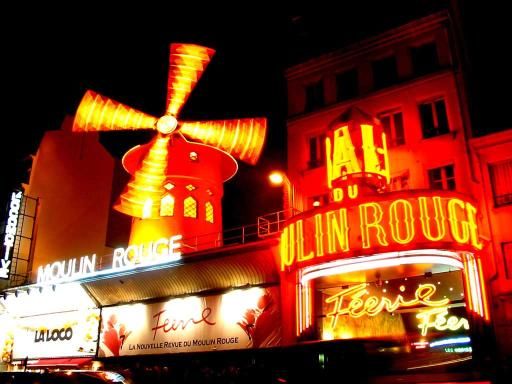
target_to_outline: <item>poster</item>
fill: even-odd
[[[99,318],[99,309],[89,309],[91,310],[75,311],[26,317],[17,319],[14,331],[13,359],[40,358],[94,356],[96,352],[98,336]]]
[[[281,318],[277,288],[252,288],[244,290],[234,290],[223,295],[203,296],[192,296],[151,304],[134,304],[103,308],[99,350],[99,357],[174,353],[269,347],[279,345],[281,340]]]

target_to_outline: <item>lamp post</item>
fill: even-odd
[[[295,208],[295,197],[294,188],[291,182],[285,173],[281,171],[274,171],[269,174],[269,179],[272,185],[279,186],[283,186],[283,209],[285,218],[293,216],[293,212]]]

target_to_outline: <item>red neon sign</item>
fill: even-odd
[[[281,270],[283,271],[360,254],[397,251],[416,248],[446,247],[454,249],[473,251],[482,249],[483,245],[480,240],[476,218],[477,211],[474,205],[459,194],[445,191],[422,191],[418,194],[413,194],[409,191],[383,195],[366,202],[343,204],[332,204],[321,210],[313,210],[297,216],[284,228],[281,237]]]

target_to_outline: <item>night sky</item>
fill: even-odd
[[[267,142],[259,164],[254,167],[242,165],[237,176],[226,184],[224,218],[226,227],[252,223],[258,215],[278,210],[281,203],[280,191],[267,185],[266,176],[268,170],[286,165],[285,133],[286,129],[286,86],[283,72],[286,66],[313,53],[321,53],[344,43],[414,18],[449,2],[413,1],[409,0],[383,4],[367,2],[344,6],[342,11],[328,12],[320,17],[287,17],[251,14],[242,16],[210,16],[207,11],[202,15],[175,9],[156,8],[149,11],[125,8],[117,13],[96,8],[73,10],[31,9],[19,9],[3,16],[12,19],[14,27],[2,26],[3,58],[3,97],[2,147],[3,180],[1,184],[0,203],[4,206],[12,189],[27,181],[30,154],[34,154],[45,131],[59,128],[65,115],[73,114],[85,90],[90,89],[158,117],[164,112],[168,64],[169,42],[194,43],[214,48],[218,51],[181,112],[181,119],[218,119],[257,116],[265,116],[270,120]],[[507,111],[510,107],[510,60],[500,53],[510,44],[503,12],[486,2],[487,9],[480,9],[481,3],[462,7],[471,66],[473,103],[472,110],[480,132],[512,125]],[[102,142],[114,156],[119,157],[140,138],[127,131],[125,135],[102,133]],[[491,110],[499,111],[489,118]],[[375,12],[368,12],[371,3]]]

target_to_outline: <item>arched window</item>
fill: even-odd
[[[205,213],[206,221],[212,223],[214,222],[214,214],[213,207],[212,203],[208,201],[208,202],[205,203]]]
[[[184,217],[197,218],[197,202],[192,196],[188,196],[184,201]]]
[[[145,200],[143,207],[142,218],[147,218],[151,217],[152,209],[153,202],[151,198],[149,198]]]
[[[174,210],[175,200],[173,196],[169,194],[167,194],[161,199],[160,206],[160,216],[173,216],[174,214]]]

